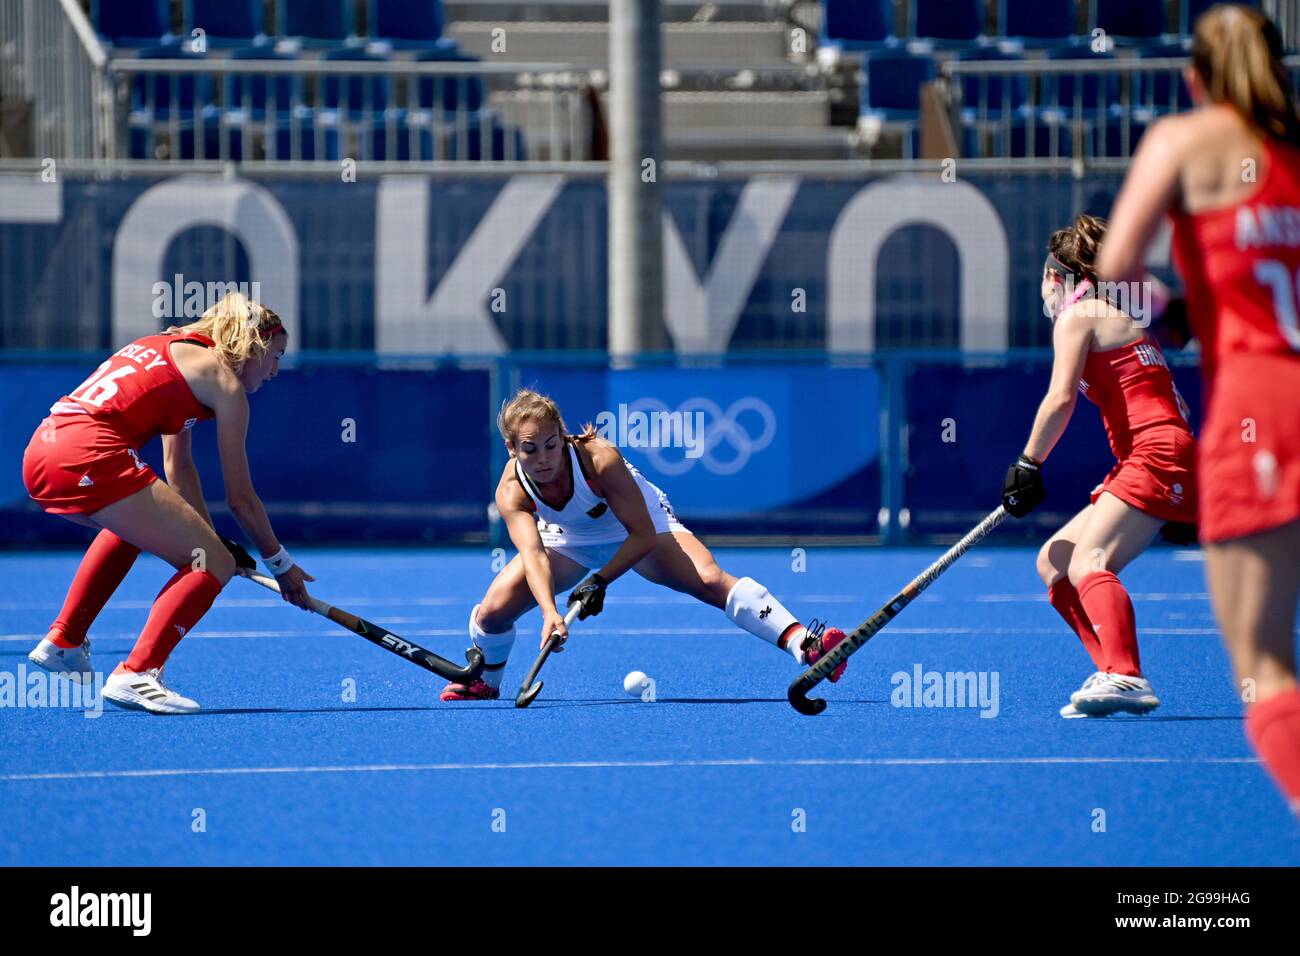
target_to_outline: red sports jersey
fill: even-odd
[[[1172,214],[1174,259],[1186,286],[1189,321],[1203,348],[1202,363],[1207,385],[1212,387],[1217,370],[1236,355],[1257,354],[1300,356],[1300,150],[1265,139],[1266,160],[1262,180],[1245,202],[1192,214],[1180,211]]]
[[[198,401],[171,359],[168,346],[177,342],[193,342],[210,347],[215,343],[202,334],[162,333],[141,338],[119,350],[99,367],[92,376],[51,407],[51,415],[86,413],[112,427],[137,449],[157,435],[179,433],[199,421],[213,418],[213,412]]]
[[[1186,286],[1189,320],[1201,343],[1207,398],[1198,462],[1201,540],[1210,543],[1247,536],[1282,526],[1300,518],[1300,188],[1300,149],[1266,140],[1263,178],[1247,199],[1234,205],[1193,214],[1178,212],[1173,215],[1173,249]]]
[[[1112,451],[1118,460],[1124,460],[1132,453],[1135,437],[1152,426],[1173,425],[1189,431],[1186,406],[1177,390],[1161,350],[1155,342],[1145,336],[1118,348],[1088,354],[1079,386],[1080,391],[1099,408]]]

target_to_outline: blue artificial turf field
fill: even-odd
[[[853,659],[841,685],[822,684],[831,707],[819,718],[800,717],[785,703],[785,688],[798,671],[792,659],[731,626],[722,613],[629,576],[612,587],[604,614],[575,626],[569,650],[547,662],[543,693],[528,711],[514,710],[512,697],[537,649],[537,612],[524,617],[500,702],[439,704],[440,681],[319,617],[293,609],[249,582],[235,580],[170,661],[166,680],[207,708],[198,716],[168,719],[107,707],[96,720],[68,708],[0,709],[0,863],[7,865],[388,864],[1300,865],[1300,831],[1249,749],[1195,552],[1152,551],[1123,575],[1135,599],[1145,668],[1164,704],[1153,716],[1065,721],[1056,712],[1091,669],[1087,656],[1044,599],[1029,550],[985,546],[966,556]],[[460,661],[468,611],[493,575],[487,551],[319,551],[297,555],[318,580],[313,593]],[[759,579],[801,617],[826,616],[847,629],[869,615],[939,551],[809,549],[805,573],[793,572],[789,550],[720,550],[723,567]],[[58,608],[80,554],[0,555],[0,671],[15,675]],[[106,672],[125,656],[168,569],[143,557],[92,630],[96,668]],[[894,673],[928,671],[997,674],[997,716],[982,718],[978,708],[893,707]],[[625,696],[622,677],[636,668],[656,679],[655,703]],[[356,700],[342,700],[351,679]]]

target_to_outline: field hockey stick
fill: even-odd
[[[971,547],[986,536],[1009,516],[1004,508],[999,506],[923,572],[915,578],[873,615],[861,624],[830,652],[793,681],[788,688],[787,696],[790,703],[796,710],[805,715],[818,715],[827,707],[825,699],[808,699],[807,694],[885,626]]]
[[[558,632],[554,632],[548,639],[528,673],[518,692],[515,702],[516,708],[526,708],[536,697],[542,688],[545,682],[535,680],[546,659],[557,644]],[[581,603],[575,601],[568,609],[564,619],[566,628],[575,620],[581,609]]]
[[[483,654],[476,646],[466,650],[466,666],[460,667],[436,654],[347,611],[334,607],[315,597],[310,597],[311,610],[327,618],[376,645],[418,665],[450,681],[467,683],[478,677],[483,668]],[[249,580],[279,594],[280,588],[276,580],[251,570],[240,568],[239,573]]]

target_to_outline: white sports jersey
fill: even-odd
[[[558,511],[545,502],[536,486],[515,460],[516,477],[534,504],[538,524],[544,543],[601,544],[623,541],[627,536],[627,530],[609,507],[605,499],[595,494],[589,484],[588,475],[572,440],[566,440],[573,482],[573,494]],[[641,474],[631,463],[624,459],[624,463],[643,496],[657,533],[684,529],[676,520],[666,494]]]

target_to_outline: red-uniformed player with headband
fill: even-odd
[[[1235,670],[1237,692],[1247,704],[1246,729],[1250,741],[1293,806],[1300,813],[1300,690],[1296,687],[1295,628],[1300,579],[1300,120],[1278,30],[1256,9],[1220,5],[1203,14],[1195,25],[1191,66],[1183,74],[1198,110],[1159,121],[1144,135],[1113,211],[1111,228],[1097,260],[1101,278],[1120,282],[1141,275],[1148,248],[1165,214],[1172,216],[1174,260],[1186,284],[1186,317],[1200,342],[1206,399],[1198,462],[1201,537],[1212,604]]]
[[[1190,429],[1187,408],[1177,390],[1159,345],[1145,331],[1145,315],[1138,320],[1098,294],[1094,260],[1107,226],[1102,219],[1085,214],[1051,236],[1040,289],[1045,311],[1053,321],[1054,362],[1051,381],[1021,458],[1007,471],[1003,503],[1018,518],[1032,510],[1044,497],[1040,467],[1066,429],[1080,391],[1099,408],[1116,463],[1085,507],[1048,540],[1038,554],[1037,567],[1054,607],[1080,639],[1097,669],[1059,712],[1064,717],[1104,716],[1119,711],[1147,713],[1160,703],[1141,668],[1135,614],[1131,600],[1117,574],[1143,552],[1168,523],[1170,536],[1192,542],[1196,517],[1195,442]]]
[[[213,306],[195,323],[139,339],[116,352],[84,382],[54,404],[32,438],[23,459],[23,477],[30,495],[44,510],[99,532],[82,561],[57,619],[28,658],[53,672],[91,673],[88,629],[144,549],[179,569],[157,596],[133,652],[107,678],[102,696],[120,706],[164,714],[195,713],[200,705],[162,685],[162,668],[176,645],[200,620],[237,568],[255,566],[243,548],[214,532],[191,453],[191,426],[215,417],[227,501],[233,515],[264,556],[264,563],[279,581],[285,600],[307,609],[309,575],[294,563],[277,539],[251,481],[245,448],[250,394],[276,375],[288,336],[275,312],[232,292]],[[137,456],[140,448],[158,434],[163,435],[166,484]]]
[[[805,628],[765,587],[750,578],[736,578],[719,567],[709,550],[676,518],[666,495],[625,460],[616,446],[600,438],[590,425],[579,435],[568,435],[559,407],[549,397],[523,389],[503,405],[497,423],[510,455],[496,491],[496,504],[518,554],[501,570],[469,617],[469,634],[485,658],[483,675],[467,685],[452,683],[442,692],[443,701],[496,700],[515,634],[515,621],[536,604],[543,611],[542,645],[554,631],[567,638],[564,616],[556,607],[555,592],[576,585],[587,570],[594,570],[568,597],[581,603],[580,620],[601,612],[607,586],[628,570],[722,610],[737,626],[791,654],[798,663],[812,665],[846,637],[843,631],[813,621]],[[837,682],[847,665],[840,665],[829,678]]]

